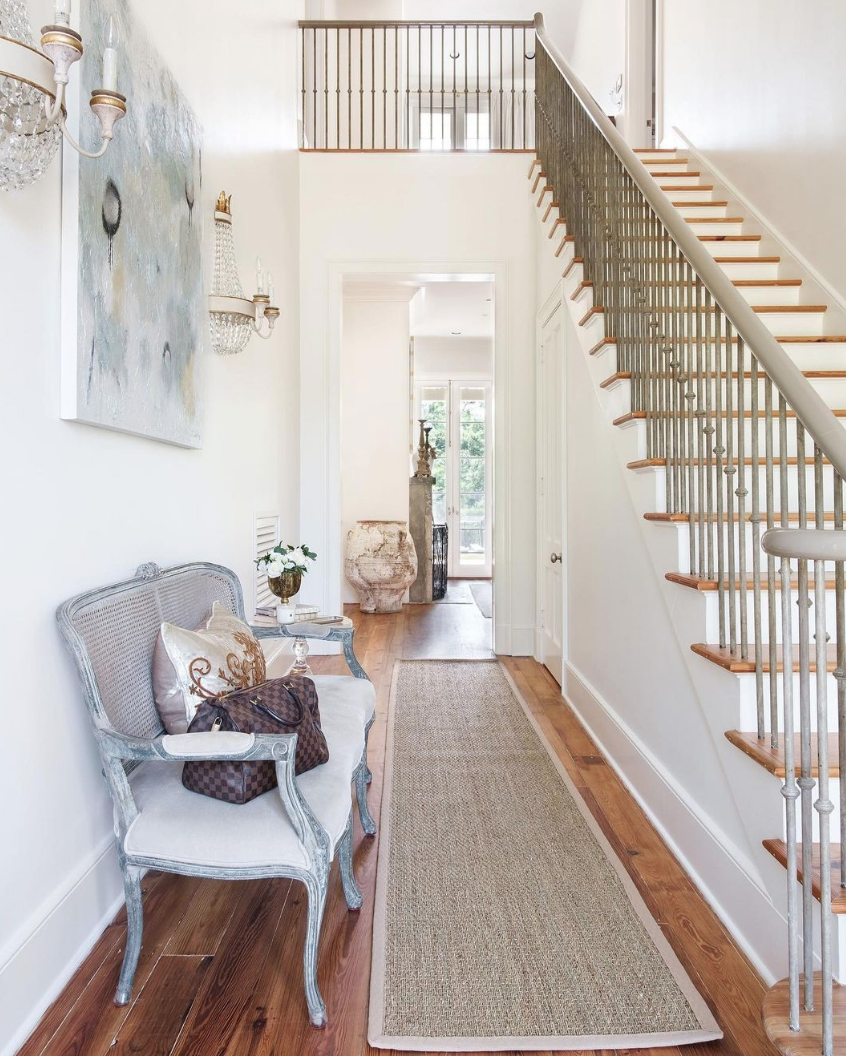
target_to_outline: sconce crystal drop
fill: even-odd
[[[235,258],[231,219],[227,200],[227,212],[218,208],[215,214],[215,257],[211,296],[233,298],[245,301],[245,296],[239,277]],[[250,316],[236,310],[210,312],[211,337],[213,346],[218,353],[224,355],[237,354],[246,347],[252,332]]]
[[[15,190],[23,188],[39,179],[53,160],[62,137],[61,126],[48,120],[46,103],[53,101],[46,93],[22,80],[0,73],[0,189]],[[16,41],[30,48],[34,48],[34,39],[26,8],[26,0],[0,0],[0,36]]]
[[[235,257],[232,230],[231,197],[221,192],[215,207],[215,258],[209,309],[212,346],[219,355],[233,355],[243,351],[253,333],[264,339],[271,336],[281,311],[270,303],[273,292],[272,281],[268,275],[268,288],[265,293],[262,272],[257,268],[258,291],[251,300],[246,298],[239,277]]]

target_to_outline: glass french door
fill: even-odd
[[[434,463],[433,510],[435,523],[447,523],[449,533],[449,576],[454,577],[490,577],[492,564],[491,502],[492,406],[490,381],[448,381],[434,383],[424,382],[418,386],[419,417],[426,418],[431,426],[430,441],[436,452]]]

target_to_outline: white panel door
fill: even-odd
[[[540,659],[560,685],[562,680],[564,633],[564,540],[563,523],[564,519],[563,358],[562,310],[559,303],[542,323],[538,372],[538,415],[539,577],[539,635]]]

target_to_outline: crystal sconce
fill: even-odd
[[[70,67],[82,57],[84,49],[81,36],[70,27],[71,0],[57,0],[53,25],[43,27],[40,52],[36,47],[26,8],[26,0],[0,0],[0,189],[13,190],[23,188],[39,179],[52,161],[62,136],[82,155],[93,158],[103,156],[113,137],[115,124],[126,115],[126,98],[117,91],[117,58],[113,24],[109,27],[103,58],[103,87],[93,91],[89,104],[100,124],[101,148],[95,152],[86,151],[77,143],[66,128],[65,96]]]
[[[272,305],[273,291],[272,276],[268,273],[265,281],[260,260],[257,260],[257,292],[251,300],[246,298],[237,271],[232,233],[231,196],[221,192],[215,208],[215,260],[209,309],[212,344],[215,351],[222,355],[236,354],[244,350],[253,332],[265,339],[270,337],[281,311]]]

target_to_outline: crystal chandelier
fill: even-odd
[[[103,87],[93,91],[89,104],[99,122],[102,145],[96,152],[85,151],[73,138],[66,127],[65,93],[71,66],[82,57],[84,49],[81,36],[70,27],[71,0],[57,0],[53,24],[42,28],[41,51],[36,48],[24,0],[0,0],[0,189],[16,190],[35,182],[43,175],[55,155],[62,136],[82,155],[92,158],[103,156],[113,137],[115,124],[126,114],[126,98],[117,91],[117,56],[114,27],[110,24],[103,55]]]
[[[243,351],[253,333],[264,339],[269,338],[280,314],[279,309],[271,305],[273,294],[272,276],[268,273],[266,277],[266,288],[260,260],[257,260],[257,292],[251,300],[246,298],[240,280],[235,259],[232,231],[231,198],[221,191],[215,210],[215,260],[209,309],[212,346],[220,355],[231,355]],[[268,329],[263,328],[266,320]]]

